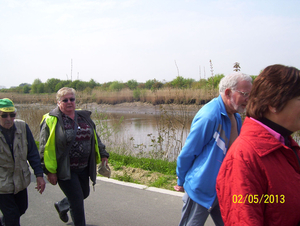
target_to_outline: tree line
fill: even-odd
[[[105,91],[119,91],[123,89],[137,90],[141,90],[145,89],[153,91],[165,88],[190,89],[217,88],[220,81],[224,76],[224,74],[217,74],[207,79],[200,79],[199,81],[195,81],[195,79],[185,78],[181,76],[177,76],[176,78],[169,82],[162,82],[155,79],[148,80],[144,83],[140,83],[133,79],[128,81],[124,83],[120,81],[114,81],[101,84],[92,79],[88,82],[79,80],[62,80],[54,78],[49,79],[44,83],[39,79],[35,79],[32,84],[23,83],[16,87],[12,87],[7,89],[1,89],[0,91],[3,92],[30,93],[34,94],[49,93],[56,93],[60,88],[65,87],[71,87],[78,91],[84,91],[89,92],[93,89],[97,89]],[[256,76],[252,76],[254,81]]]

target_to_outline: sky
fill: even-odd
[[[239,62],[242,72],[251,75],[258,75],[262,69],[271,64],[282,64],[300,69],[300,12],[300,0],[134,0],[0,0],[0,85],[7,88],[25,83],[32,84],[35,79],[40,79],[44,84],[48,79],[73,80],[89,81],[92,79],[101,84],[114,81],[125,82],[133,79],[139,82],[155,79],[162,82],[172,81],[178,76],[197,80],[209,77],[213,74],[230,74],[233,70],[234,63]]]

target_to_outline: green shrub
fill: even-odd
[[[140,89],[135,89],[133,92],[133,96],[134,100],[139,101],[140,99],[141,92]]]

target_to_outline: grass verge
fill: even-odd
[[[131,156],[126,155],[122,155],[110,152],[109,165],[112,171],[111,178],[121,181],[134,183],[141,184],[148,186],[166,189],[170,190],[174,190],[172,186],[175,186],[177,182],[176,175],[176,162],[171,162],[163,160],[146,158],[139,158]]]

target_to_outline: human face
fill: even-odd
[[[289,130],[293,132],[300,130],[300,96],[297,97],[292,99],[288,101],[285,107],[279,112],[270,113],[272,114],[272,118],[271,120]]]
[[[233,112],[234,113],[238,112],[239,113],[243,113],[245,112],[247,103],[249,99],[249,95],[252,87],[252,83],[247,81],[240,81],[239,83],[238,81],[237,87],[234,89],[232,89],[232,93],[230,97],[230,100],[231,108]]]
[[[58,105],[61,111],[65,114],[69,116],[72,116],[75,112],[76,105],[75,100],[75,96],[71,93],[70,93],[61,97],[60,102],[59,100]]]
[[[0,125],[4,128],[9,129],[13,126],[14,122],[15,116],[13,118],[13,115],[17,114],[14,112],[4,112],[0,111]],[[2,117],[3,114],[3,116],[7,115],[7,117],[5,118]]]

